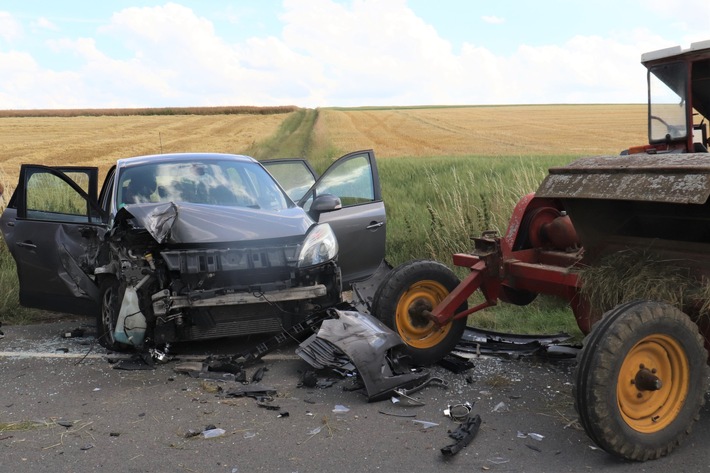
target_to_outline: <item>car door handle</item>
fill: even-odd
[[[25,248],[36,249],[37,247],[34,243],[30,242],[18,242],[17,245],[18,246]]]
[[[369,230],[374,230],[384,225],[384,222],[372,222],[365,228]]]

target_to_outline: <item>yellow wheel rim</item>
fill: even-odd
[[[447,336],[452,323],[439,327],[423,313],[427,311],[431,312],[435,306],[450,293],[442,284],[432,280],[423,280],[414,284],[401,296],[397,305],[395,316],[397,331],[407,345],[420,349],[428,349],[437,345]]]
[[[620,413],[625,422],[633,429],[642,433],[654,433],[663,430],[676,418],[683,406],[688,395],[690,379],[688,359],[681,345],[674,339],[665,335],[655,334],[646,337],[638,342],[628,353],[622,364],[617,383],[617,400]]]

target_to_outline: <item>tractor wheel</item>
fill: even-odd
[[[579,355],[574,396],[576,408],[585,431],[595,443],[608,452],[630,460],[641,461],[659,458],[669,453],[690,433],[693,423],[698,419],[708,381],[707,353],[697,327],[688,316],[669,304],[649,301],[636,301],[621,305],[610,311],[594,327]]]
[[[133,347],[116,341],[114,337],[114,332],[118,318],[123,295],[118,282],[114,277],[106,277],[101,283],[100,287],[101,301],[100,313],[97,319],[97,341],[104,347],[110,350],[122,352],[133,351]]]
[[[440,327],[424,315],[424,311],[430,311],[452,291],[461,282],[447,266],[434,261],[416,260],[404,264],[394,269],[381,284],[373,297],[372,313],[400,335],[405,345],[405,353],[410,356],[413,362],[422,365],[430,365],[444,357],[453,349],[460,339],[466,326],[466,318],[458,319]],[[458,310],[464,310],[468,307],[465,302]]]

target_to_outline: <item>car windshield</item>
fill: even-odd
[[[258,163],[229,160],[210,160],[208,161],[181,161],[153,164],[149,163],[125,167],[120,174],[116,196],[118,209],[128,204],[158,202],[191,203],[273,210],[282,210],[292,205],[273,178]]]

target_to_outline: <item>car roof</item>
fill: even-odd
[[[210,161],[219,161],[230,160],[240,162],[257,162],[255,159],[248,156],[242,155],[219,153],[168,153],[166,154],[158,154],[119,159],[117,162],[117,168],[128,167],[149,163],[154,164],[165,163],[182,162],[199,161],[203,162]]]

